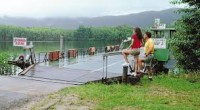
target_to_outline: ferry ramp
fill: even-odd
[[[80,57],[76,58],[65,59],[61,59],[58,61],[42,63],[37,65],[31,69],[23,76],[17,76],[19,77],[27,79],[46,81],[61,83],[73,84],[75,85],[84,84],[88,82],[99,80],[101,80],[106,75],[104,71],[102,70],[106,68],[105,67],[103,68],[103,57],[102,55],[98,55],[96,56],[87,56],[83,58]],[[107,78],[121,76],[122,74],[122,64],[124,61],[122,57],[122,55],[117,55],[113,56],[109,56],[107,64]],[[132,58],[130,58],[128,59],[132,60]]]

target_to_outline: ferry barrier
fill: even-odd
[[[108,52],[119,51],[120,50],[120,46],[118,45],[113,46],[115,45],[113,45],[109,45],[111,46],[106,46],[105,49],[106,54]]]
[[[106,46],[105,49],[105,51],[106,53],[111,51],[110,46]]]
[[[69,49],[68,52],[68,57],[76,57],[77,53],[77,50],[75,49]]]
[[[61,51],[52,51],[50,52],[49,53],[49,61],[57,61],[59,58],[59,52]]]
[[[90,47],[89,50],[89,55],[94,55],[95,53],[95,47]]]
[[[110,48],[112,53],[115,49],[115,46],[111,45]]]
[[[61,54],[59,50],[47,52],[40,52],[35,55],[37,55],[36,58],[37,56],[36,61],[37,59],[36,63],[40,63],[48,61],[56,61],[62,58],[68,57],[69,59],[70,57],[74,58],[79,56],[92,55],[100,53],[104,53],[104,48],[102,47],[89,47],[91,48],[86,49],[88,48],[83,48],[69,49],[71,48],[67,49],[65,50],[67,51],[63,51]]]
[[[119,51],[120,50],[120,46],[119,45],[115,45],[115,51]]]

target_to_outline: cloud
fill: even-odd
[[[51,17],[93,17],[97,16],[114,15],[120,15],[125,14],[143,12],[141,11],[160,10],[174,7],[176,7],[169,4],[169,0],[0,0],[0,15],[14,16],[21,17],[32,17],[36,18]]]

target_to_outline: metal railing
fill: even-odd
[[[40,52],[35,54],[36,56],[35,57],[36,61],[34,62],[38,63],[47,62],[49,59],[49,52]],[[89,55],[89,50],[86,48],[73,48],[76,49],[76,57]],[[105,49],[103,48],[96,48],[95,50],[95,54],[100,54],[105,52]],[[59,58],[68,58],[67,50],[68,50],[67,48],[66,51],[65,51],[61,54],[59,54]]]
[[[122,52],[122,50],[118,50],[120,51],[110,52],[103,54],[103,79],[107,79],[107,78],[108,73],[107,75],[108,71],[107,73],[108,65],[108,56],[120,55]]]
[[[38,54],[38,58],[35,59],[39,59],[35,62],[37,63],[40,63],[48,61],[48,52],[39,52]],[[41,60],[41,58],[42,58],[42,59]]]
[[[102,79],[105,79],[106,81],[108,74],[108,70],[107,72],[108,66],[108,56],[111,56],[118,55],[122,54],[122,50],[124,47],[126,42],[127,42],[131,41],[131,37],[128,37],[128,38],[122,41],[119,47],[119,51],[110,52],[106,53],[103,54],[103,75]]]

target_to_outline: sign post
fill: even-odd
[[[27,38],[13,38],[13,46],[24,47],[27,45]]]

